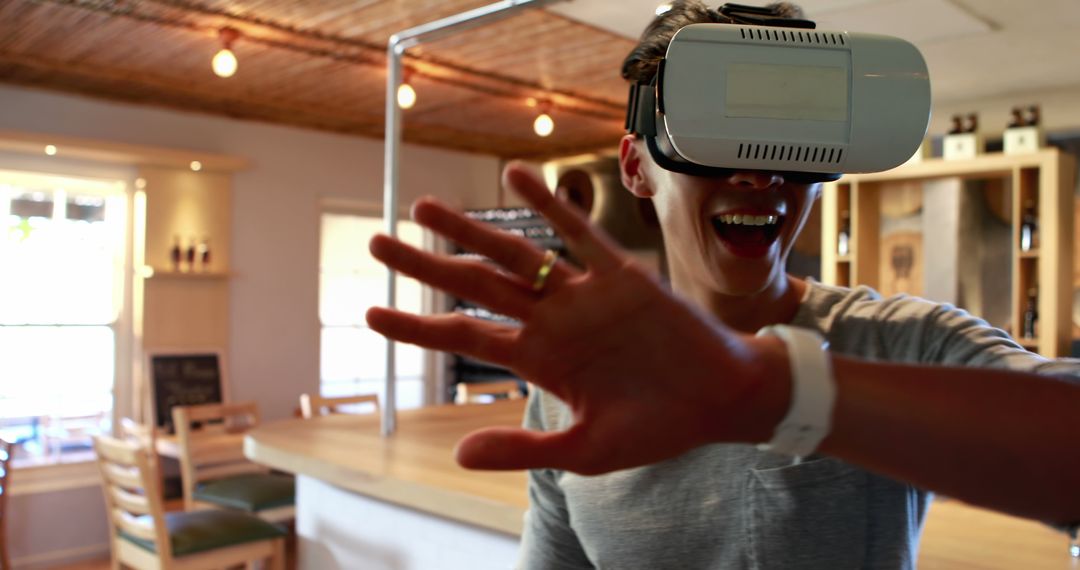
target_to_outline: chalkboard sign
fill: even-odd
[[[190,354],[151,354],[149,360],[151,395],[155,421],[155,425],[172,433],[172,407],[180,405],[194,405],[224,402],[220,355],[215,353],[194,353]]]

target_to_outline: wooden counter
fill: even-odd
[[[251,459],[298,475],[298,533],[300,537],[300,567],[323,570],[369,567],[464,569],[512,567],[527,500],[525,472],[482,472],[462,470],[453,460],[452,449],[460,437],[477,428],[497,425],[520,426],[525,400],[484,405],[444,406],[400,412],[398,432],[390,439],[380,438],[377,416],[331,416],[308,420],[290,420],[261,426],[247,436],[244,450]],[[1080,568],[1080,560],[1069,559],[1067,536],[1037,523],[970,507],[954,501],[935,501],[928,514],[919,559],[919,568]],[[424,520],[401,521],[401,514],[354,501],[350,493],[418,511],[433,521],[440,518],[477,527],[492,536],[461,535],[457,529],[426,525]],[[466,555],[455,557],[468,541],[477,546]]]
[[[390,438],[380,437],[378,415],[335,415],[306,420],[290,420],[262,425],[245,438],[245,454],[252,460],[285,471],[314,478],[344,489],[385,501],[515,536],[521,533],[523,517],[527,504],[526,472],[491,472],[469,471],[458,466],[453,457],[454,446],[461,437],[473,430],[491,426],[520,426],[526,401],[516,400],[483,405],[448,405],[398,412],[398,431]]]

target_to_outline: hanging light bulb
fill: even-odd
[[[417,96],[415,89],[411,86],[410,81],[412,74],[411,69],[406,69],[403,82],[399,86],[397,92],[397,101],[399,106],[403,109],[410,109],[416,104]]]
[[[533,127],[536,134],[541,137],[548,137],[553,133],[555,126],[554,120],[550,115],[550,104],[546,103],[540,103],[540,113],[534,121]]]
[[[212,60],[212,68],[215,74],[223,78],[227,78],[233,76],[236,72],[238,68],[238,62],[236,56],[231,50],[232,45],[240,35],[238,31],[232,28],[227,27],[220,29],[219,36],[223,46],[215,55]]]

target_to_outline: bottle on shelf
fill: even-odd
[[[192,273],[195,269],[196,253],[196,241],[194,237],[191,237],[186,252],[186,270]]]
[[[1028,107],[1029,118],[1026,124],[1028,126],[1039,126],[1041,121],[1041,113],[1039,105],[1032,105]]]
[[[174,235],[172,246],[170,250],[170,259],[173,271],[179,272],[181,268],[182,258],[181,239],[179,235]]]
[[[1025,201],[1024,208],[1021,220],[1020,237],[1020,247],[1022,251],[1030,251],[1038,246],[1038,221],[1033,200]]]
[[[200,241],[197,247],[197,251],[200,269],[203,272],[208,272],[210,268],[211,256],[208,237],[204,236]]]
[[[1023,115],[1023,110],[1019,107],[1013,107],[1011,111],[1011,117],[1007,125],[1009,129],[1027,126],[1028,122],[1026,118]]]
[[[1023,315],[1022,328],[1022,337],[1026,339],[1035,339],[1037,336],[1038,314],[1038,294],[1037,289],[1032,288],[1028,290],[1027,301]]]
[[[963,115],[953,115],[951,118],[951,126],[947,134],[951,135],[960,134],[965,132],[963,124]]]
[[[849,255],[850,251],[850,212],[846,210],[841,212],[841,219],[837,245],[837,254],[841,256]]]

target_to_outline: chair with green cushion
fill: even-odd
[[[271,473],[268,468],[247,460],[243,453],[243,440],[245,432],[255,427],[260,420],[257,405],[253,403],[174,406],[172,413],[178,444],[185,509],[216,508],[233,509],[256,515],[270,522],[285,522],[295,518],[295,482],[291,476]]]
[[[267,560],[269,570],[283,570],[285,566],[284,530],[255,516],[235,511],[220,510],[165,513],[160,486],[160,479],[148,450],[136,444],[105,436],[97,436],[94,440],[110,524],[112,567],[128,566],[133,568],[169,570],[223,568]]]

